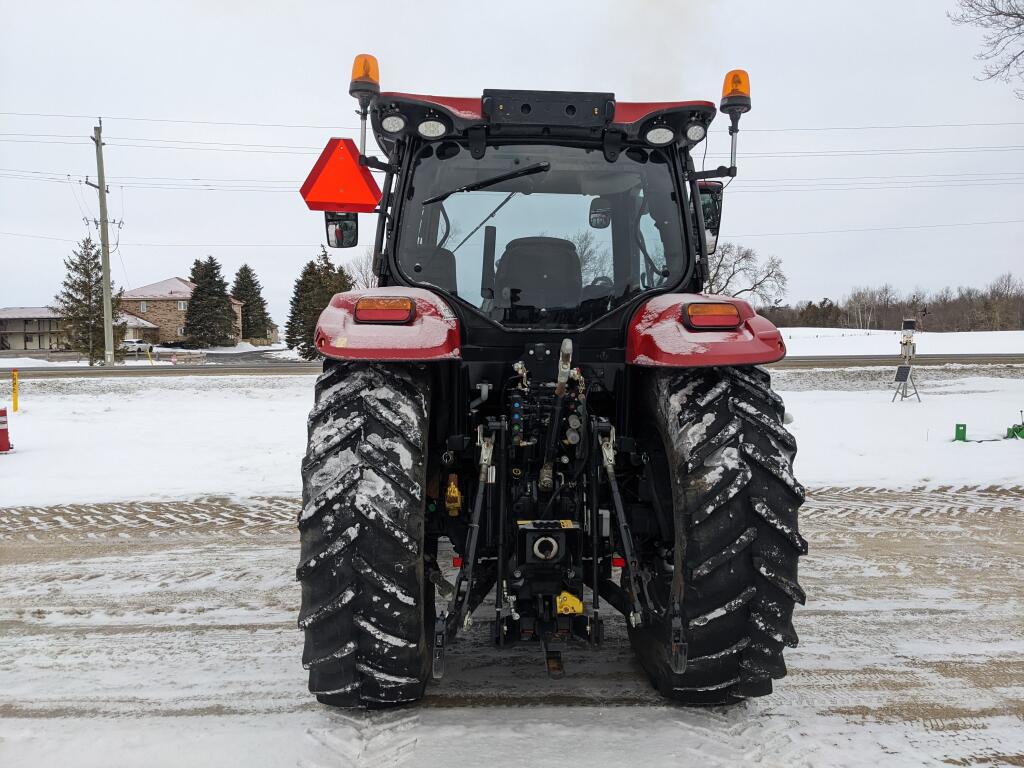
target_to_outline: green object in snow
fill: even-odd
[[[955,426],[954,442],[955,441],[967,442],[966,429],[966,424],[961,424],[957,423]]]
[[[1007,428],[1006,439],[1024,439],[1024,424],[1016,424]]]

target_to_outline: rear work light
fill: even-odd
[[[373,296],[358,299],[355,306],[354,315],[356,322],[367,323],[405,324],[413,320],[415,309],[415,303],[412,298],[404,297],[385,297]]]
[[[729,329],[739,327],[741,320],[739,311],[734,304],[724,303],[692,303],[684,306],[682,318],[685,324],[694,329]]]

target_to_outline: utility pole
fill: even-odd
[[[104,321],[104,355],[105,365],[112,366],[114,362],[114,352],[112,306],[109,254],[108,223],[106,198],[107,192],[103,162],[102,145],[102,118],[99,118],[99,124],[94,129],[94,134],[92,138],[96,146],[96,153],[98,184],[85,183],[98,189],[100,218],[99,222],[101,242],[103,297]]]

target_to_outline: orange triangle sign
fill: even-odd
[[[381,192],[368,167],[359,165],[359,152],[353,140],[346,138],[331,138],[299,191],[310,210],[340,212],[374,212],[381,198]]]

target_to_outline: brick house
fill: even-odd
[[[121,310],[158,326],[158,343],[170,343],[183,341],[185,321],[188,304],[196,285],[185,279],[174,277],[155,283],[126,291],[121,295]],[[230,298],[235,318],[235,326],[232,338],[236,345],[241,339],[241,309],[243,302]]]

